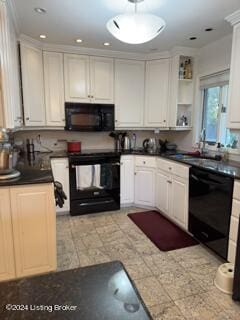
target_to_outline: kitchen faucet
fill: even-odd
[[[200,150],[202,155],[207,154],[206,145],[206,130],[207,129],[203,128],[200,135],[200,144],[201,142]]]

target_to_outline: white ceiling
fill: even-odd
[[[122,43],[111,36],[105,27],[107,20],[114,16],[124,12],[133,10],[133,5],[126,0],[19,0],[11,0],[15,6],[20,32],[38,40],[40,34],[47,34],[47,39],[43,41],[55,44],[76,45],[74,39],[79,38],[84,40],[83,44],[77,45],[92,48],[105,48],[103,42],[110,42],[112,46],[107,49],[121,51],[146,53],[155,50],[163,51],[168,50],[176,46],[185,46],[197,48],[201,47],[230,33],[232,29],[224,19],[228,15],[240,8],[240,0],[147,0],[139,4],[139,10],[155,14],[160,16],[166,21],[167,25],[166,29],[156,38],[150,42],[140,45],[130,45]],[[47,9],[47,14],[43,15],[37,14],[34,10],[35,7],[41,7]],[[211,32],[203,31],[206,27],[211,27],[215,30]],[[194,41],[187,40],[192,36],[196,36],[198,39]]]

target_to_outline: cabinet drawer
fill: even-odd
[[[237,242],[238,229],[239,219],[234,217],[233,215],[231,218],[230,230],[229,237],[232,241]]]
[[[236,249],[236,243],[234,241],[230,240],[229,239],[228,255],[228,261],[232,263],[235,263]]]
[[[235,218],[239,218],[240,216],[240,201],[235,199],[233,199],[232,206],[232,216],[237,217]]]
[[[189,167],[175,162],[162,159],[157,159],[157,166],[158,168],[167,172],[183,178],[187,178],[188,180],[189,174]]]
[[[149,167],[156,168],[156,159],[155,157],[143,156],[137,156],[135,159],[135,165],[138,166],[145,167]]]
[[[240,182],[235,180],[234,184],[234,188],[233,197],[235,199],[240,200]]]

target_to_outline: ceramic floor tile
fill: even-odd
[[[178,300],[175,302],[179,307],[184,315],[185,315],[186,319],[201,320],[240,320],[240,313],[239,306],[236,307],[236,305],[232,308],[224,308],[223,305],[214,299],[213,295],[205,294],[200,294],[202,295],[193,296],[183,300]],[[226,299],[226,295],[223,294],[222,299]]]
[[[196,266],[191,267],[193,268],[188,268],[187,271],[192,278],[198,281],[202,288],[203,288],[206,290],[210,290],[214,288],[214,278],[215,278],[218,267],[218,266],[214,264],[208,263],[208,264]]]
[[[113,260],[128,261],[132,259],[139,258],[139,256],[138,254],[131,244],[132,243],[127,242],[126,243],[125,240],[122,242],[117,242],[114,244],[105,245],[105,247],[111,259]]]
[[[172,302],[170,303],[166,303],[154,306],[149,308],[149,310],[154,320],[184,320],[185,318],[177,306]]]
[[[162,274],[158,276],[159,281],[172,299],[173,300],[182,299],[186,297],[202,293],[204,290],[200,285],[198,281],[192,278],[186,270],[182,268],[178,269],[176,269],[172,272],[167,272]]]
[[[152,271],[154,275],[159,276],[159,275],[171,272],[173,272],[176,270],[182,269],[182,267],[171,257],[167,254],[163,252],[160,252],[160,253],[153,255],[147,256],[143,256],[143,259]]]
[[[100,247],[102,248],[97,248],[86,250],[78,250],[77,252],[79,260],[80,266],[83,267],[87,266],[92,265],[103,263],[111,261],[105,249],[106,248]]]
[[[199,245],[195,246],[169,252],[169,255],[173,257],[182,267],[191,269],[192,267],[206,264],[210,263],[214,261],[214,256],[209,253],[206,249]]]
[[[144,262],[141,258],[136,258],[134,259],[126,260],[124,261],[124,265],[131,278],[134,280],[145,278],[152,276],[153,276],[152,272],[151,271]]]
[[[102,247],[103,245],[103,244],[98,234],[94,233],[95,234],[86,235],[86,236],[81,238],[82,241],[84,245],[87,249],[91,248],[95,248]]]
[[[221,292],[221,291],[214,287],[213,289],[209,291],[202,295],[204,297],[208,300],[210,300],[218,304],[221,309],[222,309],[234,319],[240,319],[240,302],[237,302],[233,301],[231,295],[226,294]]]
[[[149,307],[172,301],[171,300],[171,299],[155,277],[149,277],[144,279],[136,280],[134,281],[140,293],[140,294],[144,301],[148,308]]]
[[[146,239],[143,241],[139,240],[135,241],[132,242],[133,247],[135,248],[138,253],[142,256],[149,256],[156,255],[161,253],[160,251],[150,240]]]

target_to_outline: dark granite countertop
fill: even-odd
[[[0,285],[0,319],[11,320],[53,319],[60,320],[149,320],[152,319],[141,298],[121,263],[116,261],[92,266],[48,274],[30,278],[2,283]],[[29,310],[17,311],[8,311],[9,306],[19,305]],[[72,308],[72,311],[56,311],[57,305],[67,308]],[[33,311],[37,308],[45,308],[45,311]],[[50,311],[53,307],[53,312]]]
[[[25,156],[20,157],[17,163],[16,169],[22,174],[17,178],[5,180],[0,180],[0,186],[7,186],[22,185],[31,184],[50,183],[54,181],[51,168],[49,154],[47,153],[36,153],[33,158],[29,158]]]
[[[155,156],[182,163],[191,166],[202,168],[206,170],[212,171],[224,175],[230,176],[237,179],[240,179],[240,163],[233,161],[228,161],[226,162],[209,159],[203,159],[195,157],[189,156],[185,156],[186,152],[182,151],[163,153],[165,152],[155,152],[151,153],[147,152],[142,149],[137,149],[139,150],[134,150],[118,151],[119,154],[124,155],[134,155],[151,156]],[[110,149],[104,150],[84,150],[77,155],[83,156],[91,154],[113,152],[115,151]],[[65,151],[59,151],[51,153],[50,158],[64,158],[70,155]]]

